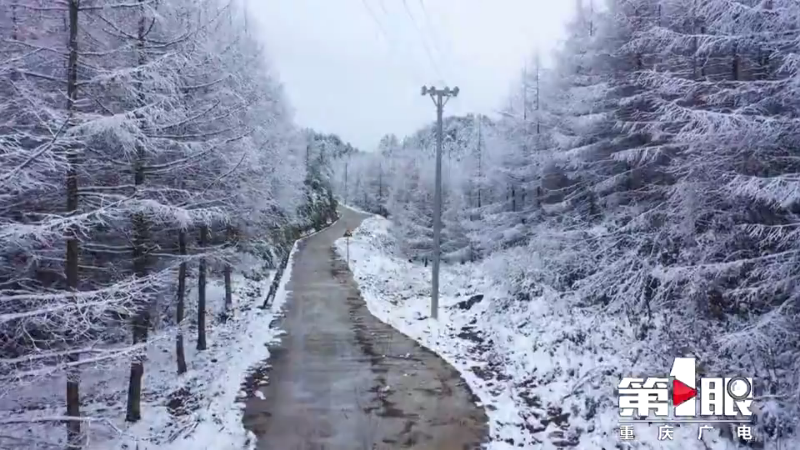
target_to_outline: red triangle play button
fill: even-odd
[[[690,387],[682,382],[678,380],[673,380],[673,406],[678,406],[687,401],[695,397],[697,393],[696,389]]]

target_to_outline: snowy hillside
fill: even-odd
[[[261,261],[248,258],[248,266],[236,267],[254,277],[233,276],[235,313],[225,323],[218,320],[225,312],[223,280],[211,279],[207,293],[210,300],[207,309],[211,323],[208,329],[209,348],[202,352],[196,351],[194,342],[187,339],[185,356],[188,364],[188,372],[175,376],[175,336],[171,329],[161,330],[153,336],[147,350],[146,388],[143,395],[143,420],[133,424],[124,421],[125,394],[130,363],[126,358],[93,364],[87,362],[82,373],[83,414],[88,428],[83,431],[88,435],[87,450],[131,449],[148,450],[241,450],[256,442],[242,427],[241,405],[236,401],[254,393],[242,391],[242,384],[249,371],[269,358],[269,351],[265,345],[280,336],[280,331],[269,326],[278,316],[286,296],[285,285],[289,277],[285,277],[270,310],[260,308],[275,273],[263,273]],[[3,431],[0,435],[0,448],[51,448],[55,442],[64,445],[63,424],[54,419],[63,415],[61,402],[64,380],[57,371],[53,376],[36,378],[35,383],[20,386],[3,398],[0,419]],[[189,304],[195,304],[197,290],[191,289],[188,293]],[[97,349],[98,357],[103,355],[102,349]],[[197,329],[195,324],[186,331]]]
[[[553,291],[542,285],[532,286],[527,295],[512,295],[513,277],[541,265],[535,254],[518,249],[497,253],[483,262],[443,267],[441,277],[440,318],[438,323],[429,320],[430,269],[410,262],[398,255],[398,243],[390,232],[392,222],[380,217],[373,217],[364,221],[349,241],[350,266],[372,313],[441,355],[457,368],[484,405],[491,421],[491,450],[577,448],[584,450],[623,448],[657,450],[727,450],[738,448],[728,437],[731,429],[719,428],[705,432],[702,441],[698,440],[696,425],[677,429],[672,440],[659,441],[658,425],[634,425],[636,440],[628,444],[620,441],[616,387],[622,376],[653,376],[668,368],[658,353],[658,343],[638,339],[620,317],[608,314],[598,307],[570,307]],[[336,241],[339,254],[345,257],[346,238]]]

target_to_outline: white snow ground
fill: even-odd
[[[175,334],[158,333],[149,349],[145,366],[142,420],[134,425],[124,422],[129,366],[128,360],[120,360],[111,365],[84,368],[80,387],[83,400],[82,415],[90,419],[87,450],[239,450],[254,448],[255,438],[242,425],[242,384],[251,368],[268,359],[269,351],[266,344],[275,340],[282,332],[269,326],[279,314],[286,299],[286,290],[296,245],[270,310],[259,309],[271,285],[274,270],[258,281],[245,278],[239,273],[234,274],[234,304],[237,310],[234,318],[226,323],[216,323],[216,315],[224,311],[224,288],[221,280],[210,279],[207,288],[208,313],[207,322],[208,350],[197,353],[194,329],[184,336],[188,372],[177,378],[174,352]],[[65,437],[64,425],[46,419],[63,415],[64,377],[55,377],[31,385],[0,400],[0,448],[49,449],[64,447]],[[195,403],[187,415],[171,415],[167,407],[169,394],[183,388],[190,390]],[[187,318],[197,313],[188,307],[196,304],[196,289],[187,294]],[[241,269],[258,271],[262,262],[250,257]],[[10,425],[2,422],[22,418],[45,422]]]
[[[703,441],[698,440],[698,424],[673,429],[674,440],[659,440],[659,425],[638,424],[634,425],[635,441],[620,441],[615,387],[622,376],[655,376],[667,374],[644,373],[643,355],[652,353],[636,345],[637,341],[618,319],[600,311],[567,307],[544,287],[526,300],[511,300],[505,281],[538,267],[535,256],[523,249],[498,254],[481,263],[442,267],[441,277],[439,322],[429,320],[430,269],[395,256],[395,243],[389,232],[390,222],[380,216],[365,219],[349,241],[343,237],[335,245],[343,259],[349,244],[350,265],[370,311],[376,316],[440,355],[458,370],[486,409],[490,422],[490,450],[578,448],[582,450],[639,449],[680,450],[731,450],[739,446],[720,436],[721,428],[703,432]],[[483,298],[470,307],[465,301],[477,294],[483,294]]]
[[[361,214],[372,215],[372,213],[366,211],[356,206],[346,204],[340,199],[338,199],[339,203],[341,206]]]

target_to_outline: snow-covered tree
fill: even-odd
[[[797,358],[797,319],[794,287],[796,204],[792,150],[797,140],[798,2],[734,0],[608,0],[604,9],[580,8],[546,78],[542,105],[548,153],[544,158],[501,158],[496,165],[500,173],[533,164],[522,172],[541,187],[540,210],[529,218],[529,246],[543,262],[519,284],[540,283],[562,292],[570,304],[628,318],[631,336],[649,343],[653,350],[647,360],[661,370],[671,356],[697,355],[709,373],[739,372],[764,374],[770,392],[788,401],[772,400],[758,415],[767,439],[777,439],[794,426],[796,390],[791,389]],[[507,127],[500,154],[513,155],[525,135],[518,127]],[[510,230],[509,222],[496,220],[497,209],[485,218],[490,229]]]
[[[287,253],[291,243],[284,238],[330,221],[335,213],[329,184],[320,183],[314,196],[306,195],[307,180],[302,167],[305,142],[261,48],[241,24],[246,12],[232,2],[179,0],[119,2],[100,0],[71,0],[51,5],[40,0],[0,1],[0,227],[0,380],[4,386],[0,399],[20,385],[66,374],[66,402],[67,446],[78,447],[87,438],[81,426],[80,369],[86,365],[115,364],[131,359],[127,420],[140,420],[145,367],[144,352],[152,341],[152,331],[177,334],[176,357],[178,372],[186,371],[182,332],[189,321],[197,322],[197,349],[206,349],[206,278],[221,271],[225,280],[227,313],[233,313],[231,277],[236,251]],[[199,304],[186,305],[185,290],[195,264]],[[325,210],[307,206],[324,197]],[[196,318],[184,317],[188,308],[196,309]],[[321,156],[315,163],[327,167],[331,162]]]
[[[670,259],[659,269],[657,299],[667,305],[686,298],[683,315],[703,318],[704,328],[674,324],[671,332],[685,336],[715,336],[726,344],[719,346],[698,345],[694,350],[719,365],[718,370],[729,364],[728,357],[764,355],[740,364],[739,370],[763,373],[771,392],[793,392],[793,380],[777,375],[778,367],[796,367],[797,335],[794,287],[797,214],[796,178],[792,152],[797,143],[798,75],[797,59],[800,5],[792,1],[735,1],[712,0],[700,2],[662,1],[663,21],[635,36],[630,45],[659,52],[668,70],[655,67],[642,72],[641,80],[650,91],[659,120],[648,124],[648,132],[668,137],[676,146],[669,172],[677,181],[666,202],[667,234],[671,243]],[[780,416],[769,412],[764,418],[766,431],[776,437],[795,408]]]

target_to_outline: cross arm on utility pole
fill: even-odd
[[[457,97],[460,90],[458,87],[451,88],[447,87],[440,89],[433,87],[422,86],[421,92],[423,96],[430,95],[434,103],[438,108],[441,104],[441,108],[446,104],[450,97]]]
[[[447,87],[440,89],[433,87],[422,86],[421,93],[423,96],[430,95],[437,109],[437,136],[436,159],[434,210],[434,234],[431,297],[431,316],[434,320],[438,318],[439,283],[441,227],[442,199],[442,158],[443,136],[443,109],[450,97],[457,97],[459,92],[459,87],[452,88]]]

